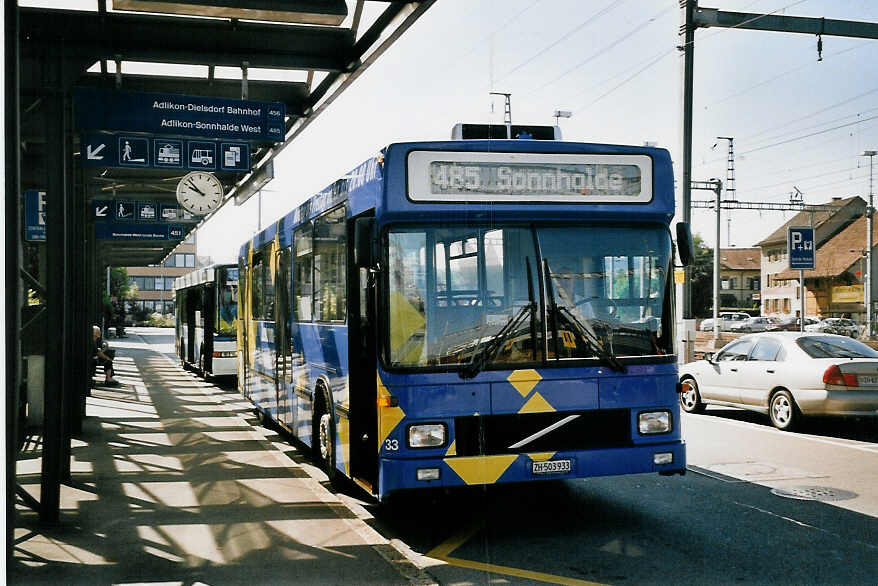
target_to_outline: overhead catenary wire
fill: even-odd
[[[615,0],[577,25],[572,29],[536,53],[529,57],[524,61],[499,76],[497,80],[506,78],[520,70],[543,55],[550,50],[587,26],[593,23],[614,9],[620,7],[626,0],[619,1]]]
[[[793,68],[786,70],[771,77],[741,89],[705,105],[705,109],[721,104],[738,97],[746,94],[757,88],[767,85],[782,78],[814,66],[814,61],[809,61]],[[827,58],[834,57],[862,48],[870,44],[868,41],[854,46],[825,55]]]
[[[584,106],[586,108],[593,105],[622,87],[645,71],[653,66],[667,56],[673,53],[675,49],[682,50],[687,45],[676,45],[672,48],[658,54],[646,62],[644,66],[639,69],[633,74],[606,92],[602,94]],[[799,0],[770,12],[762,14],[734,26],[718,30],[711,34],[705,36],[699,41],[701,42],[731,29],[736,28],[786,9],[806,1],[807,0]]]
[[[629,31],[577,63],[572,67],[565,70],[562,74],[543,84],[535,88],[531,93],[535,93],[540,91],[562,79],[620,44],[638,32],[657,20],[661,16],[671,10],[674,6],[669,6],[639,24]]]

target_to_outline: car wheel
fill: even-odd
[[[777,429],[788,431],[792,430],[798,423],[799,419],[798,408],[790,392],[786,390],[780,390],[771,396],[769,403],[769,414],[771,422]]]
[[[680,395],[680,402],[682,409],[688,413],[699,413],[703,412],[705,408],[700,395],[696,381],[690,377],[686,377],[681,382],[682,391]]]
[[[335,428],[335,423],[330,412],[327,400],[323,393],[319,393],[317,406],[314,417],[313,426],[313,440],[314,455],[331,483],[335,484],[338,479],[338,471],[336,467]]]

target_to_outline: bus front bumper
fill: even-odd
[[[679,441],[606,449],[458,457],[453,456],[411,459],[381,458],[379,466],[379,499],[397,490],[524,482],[644,473],[683,474],[686,468],[685,441]]]

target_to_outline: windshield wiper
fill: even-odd
[[[531,335],[534,360],[536,359],[535,317],[537,305],[534,296],[532,277],[529,259],[525,257],[529,302],[519,310],[517,314],[512,318],[493,336],[479,349],[481,342],[478,342],[469,363],[461,367],[458,375],[463,379],[473,378],[488,365],[502,344],[511,333],[515,332],[524,319],[526,315],[530,314],[530,322],[529,326]]]
[[[552,277],[547,260],[544,259],[544,271],[549,297],[551,301],[550,308],[553,314],[553,334],[555,346],[555,355],[558,356],[558,336],[556,316],[562,313],[575,329],[588,348],[597,356],[602,359],[614,370],[620,372],[625,372],[626,368],[618,359],[612,350],[612,340],[613,330],[612,325],[608,327],[609,333],[608,340],[605,344],[594,330],[591,324],[591,320],[586,319],[583,321],[578,318],[566,307],[556,305],[552,283]]]

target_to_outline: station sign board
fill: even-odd
[[[165,241],[183,240],[185,228],[179,225],[157,224],[147,224],[107,222],[95,224],[95,235],[97,239],[108,240],[142,240]]]
[[[194,140],[171,137],[142,136],[116,133],[89,133],[81,135],[81,165],[95,167],[111,167],[198,170],[226,172],[247,172],[251,169],[250,152],[250,144],[245,141],[200,139]]]
[[[134,221],[156,223],[187,223],[196,222],[201,218],[181,208],[174,203],[165,203],[153,201],[133,200],[117,200],[96,199],[91,201],[92,213],[92,219],[97,222],[130,222]]]
[[[815,267],[815,261],[816,247],[814,237],[814,229],[811,227],[788,227],[788,248],[789,268],[793,270],[813,270]]]
[[[25,190],[25,240],[33,242],[46,241],[46,190]]]
[[[259,143],[271,143],[283,141],[285,133],[285,104],[278,102],[270,102],[187,95],[120,91],[95,88],[78,88],[75,93],[76,124],[80,130],[103,130],[244,140]]]

